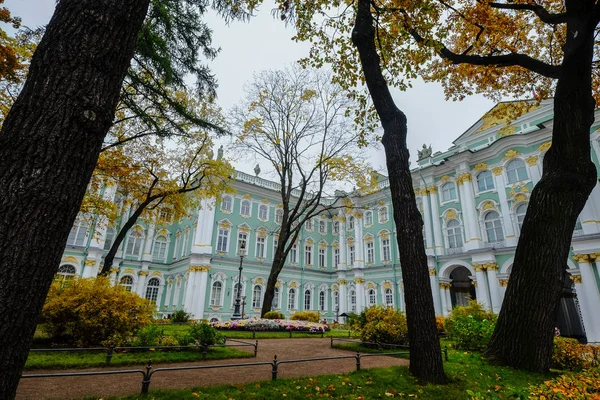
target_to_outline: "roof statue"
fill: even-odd
[[[423,144],[422,149],[421,151],[417,151],[418,153],[418,160],[420,160],[431,157],[432,153],[432,149],[431,144],[428,148],[426,144]]]
[[[257,177],[258,177],[261,171],[259,164],[257,164],[254,169],[254,171]]]
[[[223,148],[223,146],[221,145],[218,150],[217,155],[217,160],[222,160],[224,151]]]

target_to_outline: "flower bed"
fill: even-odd
[[[326,324],[303,321],[295,321],[275,319],[272,320],[268,319],[253,318],[251,319],[236,320],[220,322],[212,322],[211,324],[214,328],[222,330],[253,331],[289,331],[315,333],[321,333],[331,330]]]

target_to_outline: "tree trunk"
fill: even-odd
[[[285,264],[286,255],[285,248],[286,244],[289,239],[289,232],[286,239],[280,235],[278,245],[274,257],[265,291],[265,294],[261,311],[261,317],[271,310],[274,297],[274,291],[277,279]]]
[[[591,20],[593,2],[587,0],[587,5],[577,2],[579,10],[569,7],[569,14],[573,16],[567,26],[568,38],[564,48],[565,56],[554,99],[554,122],[551,147],[545,156],[542,178],[533,190],[516,251],[514,263],[502,308],[486,354],[490,361],[536,372],[547,372],[550,367],[556,318],[573,231],[578,217],[596,183],[596,170],[590,158],[590,129],[594,119],[594,101],[591,94],[591,71],[593,47],[593,29],[586,29]]]
[[[380,60],[375,45],[375,35],[369,0],[359,0],[355,26],[352,33],[352,41],[358,49],[365,79],[376,110],[380,118],[384,131],[382,142],[385,150],[395,222],[398,234],[398,243],[405,290],[405,298],[410,350],[410,373],[419,380],[435,383],[442,383],[446,382],[437,330],[435,323],[435,313],[422,234],[422,218],[417,208],[409,165],[409,154],[406,143],[407,123],[405,115],[395,105],[381,71]]]
[[[137,34],[147,11],[149,0],[61,0],[32,59],[28,77],[22,91],[7,117],[0,133],[0,252],[0,388],[0,399],[14,398],[42,306],[64,250],[68,235],[78,211],[106,134],[111,124],[123,79],[134,51]]]

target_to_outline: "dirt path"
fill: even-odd
[[[88,396],[114,396],[140,393],[142,376],[138,374],[95,376],[21,379],[17,394],[17,399],[70,399]],[[199,386],[210,386],[237,383],[245,383],[271,379],[271,365],[258,366],[221,368],[201,370],[190,370],[157,372],[152,378],[149,394],[154,389],[178,389]],[[154,368],[193,365],[210,365],[267,361],[271,362],[275,354],[279,360],[348,355],[355,354],[351,352],[330,348],[330,339],[325,338],[321,339],[311,338],[307,339],[267,339],[259,341],[257,358],[253,358],[205,361],[186,363],[154,365]],[[278,378],[309,376],[349,372],[356,369],[356,359],[343,359],[278,365]],[[381,356],[361,358],[361,368],[385,367],[409,364],[407,360],[393,357]],[[35,370],[25,374],[66,372],[62,371]],[[112,370],[141,369],[137,366],[109,368]],[[77,370],[76,372],[103,370],[97,369]]]

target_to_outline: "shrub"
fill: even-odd
[[[171,314],[170,318],[171,322],[176,323],[183,323],[188,322],[188,321],[191,316],[191,314],[187,313],[183,310],[178,310]]]
[[[105,276],[91,279],[73,279],[67,286],[52,285],[42,311],[42,319],[45,323],[45,328],[55,342],[78,346],[119,345],[152,320],[152,304],[136,294],[128,292],[120,286],[111,286],[109,279]]]
[[[408,337],[406,317],[403,313],[390,307],[372,306],[363,311],[357,319],[358,330],[363,341],[368,342],[395,344],[403,345],[408,343]]]
[[[438,331],[438,333],[444,333],[445,331],[444,327],[445,319],[443,316],[436,316],[436,327]]]
[[[218,344],[223,342],[223,338],[221,334],[215,328],[208,324],[202,323],[192,325],[188,333],[183,337],[190,336],[183,340],[188,343],[182,344],[180,338],[180,344],[186,345],[193,343],[204,346]]]
[[[553,367],[558,369],[577,370],[600,366],[600,347],[581,344],[575,339],[571,339],[562,337],[555,337],[554,342],[554,346],[552,358]]]
[[[285,315],[283,313],[276,311],[269,311],[262,317],[265,319],[285,319]]]
[[[481,305],[472,300],[468,306],[454,308],[450,316],[445,320],[444,327],[449,339],[454,341],[456,348],[460,349],[477,351],[482,350],[487,346],[493,332],[497,319],[496,315],[485,310]]]
[[[179,345],[179,343],[177,339],[175,337],[171,336],[163,336],[160,340],[160,346],[175,346]]]
[[[134,346],[155,346],[159,345],[160,340],[162,336],[162,330],[158,325],[150,324],[139,329],[134,339],[131,344]]]
[[[556,399],[578,399],[583,400],[600,398],[600,370],[595,368],[576,373],[571,373],[563,375],[555,379],[547,381],[539,385],[530,387],[531,394],[530,398],[551,400]]]
[[[309,311],[300,311],[302,312],[298,312],[291,316],[290,320],[306,321],[313,322],[317,323],[320,322],[320,316],[317,312]]]

